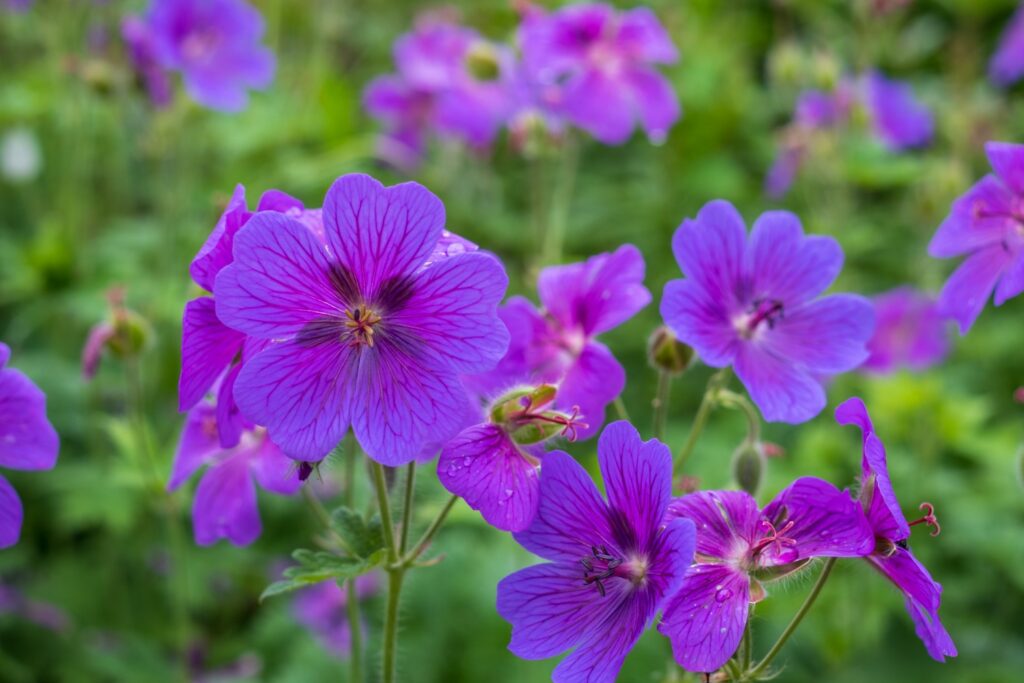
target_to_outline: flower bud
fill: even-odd
[[[510,432],[511,440],[520,445],[530,445],[540,443],[564,432],[566,428],[565,422],[569,420],[569,416],[556,411],[545,411],[539,414],[542,419],[532,419],[513,427]]]
[[[497,52],[494,47],[483,41],[478,41],[470,47],[466,55],[466,69],[475,80],[482,82],[492,82],[498,80],[500,73],[500,65]]]
[[[733,477],[738,486],[743,490],[752,495],[756,495],[757,491],[762,480],[766,464],[764,454],[759,444],[745,439],[734,453],[732,464]]]
[[[116,312],[113,322],[113,332],[106,345],[116,357],[123,358],[131,357],[139,354],[146,345],[151,335],[151,329],[148,322],[140,315],[128,309],[122,309]]]
[[[684,343],[680,342],[667,326],[660,326],[651,335],[648,342],[648,358],[652,366],[671,375],[679,375],[692,365],[695,358],[695,353],[693,348]]]
[[[791,41],[787,41],[772,49],[768,55],[768,70],[772,81],[780,84],[795,85],[801,81],[805,68],[805,57],[799,45]]]

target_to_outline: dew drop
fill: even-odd
[[[724,634],[727,632],[727,628],[725,627],[721,627],[719,631],[721,633],[719,634]]]
[[[505,497],[509,498],[513,495],[514,491],[510,488],[506,488],[504,491]]]
[[[472,463],[472,458],[467,456],[468,457],[464,458],[463,465],[468,466]]]
[[[733,595],[733,591],[727,588],[722,588],[721,586],[717,586],[717,591],[715,595],[715,600],[719,603],[725,602],[730,599]]]

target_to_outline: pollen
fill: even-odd
[[[351,337],[351,345],[357,347],[363,345],[372,348],[374,344],[374,328],[383,318],[368,307],[356,307],[350,310],[346,310],[345,314],[347,319],[344,324]]]

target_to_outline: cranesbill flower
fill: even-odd
[[[439,199],[419,184],[408,183],[386,188],[368,175],[354,174],[339,178],[328,191],[323,207],[324,242],[319,241],[305,226],[280,213],[260,212],[234,237],[234,261],[218,274],[214,288],[217,317],[239,332],[273,343],[246,361],[235,382],[234,396],[244,415],[269,429],[272,438],[289,456],[314,460],[327,454],[351,426],[365,453],[382,464],[397,465],[413,460],[430,441],[449,438],[462,428],[466,395],[457,375],[490,370],[508,347],[508,333],[495,312],[507,286],[507,276],[497,258],[444,242],[445,209]]]
[[[11,353],[9,347],[0,342],[0,467],[21,470],[43,470],[52,468],[56,463],[59,444],[58,436],[46,415],[46,398],[42,391],[27,377],[17,369],[6,367]],[[0,475],[0,549],[14,545],[19,540],[23,517],[23,507],[15,490],[4,477]]]
[[[990,60],[988,69],[989,77],[999,86],[1007,87],[1018,81],[1024,74],[1024,5],[1020,5],[1001,35],[997,49]]]
[[[990,142],[984,148],[995,173],[985,176],[953,203],[950,213],[939,227],[929,244],[928,253],[937,258],[968,256],[946,283],[939,296],[940,311],[958,321],[962,335],[970,329],[994,291],[996,307],[1019,294],[1024,288],[1024,145]]]
[[[565,452],[553,451],[545,455],[537,516],[528,529],[514,536],[523,547],[549,561],[509,574],[498,585],[497,610],[513,626],[509,650],[526,659],[544,659],[575,648],[554,670],[553,681],[614,681],[625,658],[663,603],[679,586],[694,554],[695,530],[692,522],[682,519],[662,523],[671,495],[672,459],[668,447],[655,440],[642,442],[637,431],[625,421],[609,425],[599,439],[598,458],[607,494],[606,503],[581,465]]]
[[[292,614],[297,621],[314,634],[324,649],[339,657],[346,658],[351,652],[351,630],[347,613],[348,591],[334,581],[326,580],[298,591],[292,603]],[[379,590],[378,577],[374,574],[367,574],[356,578],[356,593],[360,601],[368,598]]]
[[[902,287],[885,293],[874,298],[876,325],[874,334],[867,346],[870,355],[861,368],[876,373],[889,373],[903,366],[916,371],[923,370],[941,361],[948,352],[947,322],[939,311],[936,301],[932,296],[907,287]]]
[[[654,142],[663,140],[682,112],[678,99],[669,81],[654,66],[678,61],[677,49],[657,17],[646,7],[619,12],[609,5],[584,3],[566,6],[547,15],[531,14],[525,20],[519,31],[524,67],[536,90],[545,94],[547,108],[552,107],[571,122],[606,144],[620,144],[629,138],[637,122]]]
[[[265,429],[259,427],[242,432],[236,446],[225,450],[218,433],[217,408],[205,400],[189,411],[176,453],[167,490],[174,491],[204,465],[209,465],[197,488],[192,509],[195,541],[201,545],[209,545],[224,537],[235,545],[246,545],[254,541],[262,531],[257,503],[256,482],[267,491],[284,495],[292,495],[302,486],[294,461],[286,457],[268,437]]]
[[[836,421],[841,424],[853,424],[861,429],[863,441],[862,476],[859,497],[874,537],[873,550],[866,558],[869,563],[903,592],[906,598],[906,608],[915,624],[917,634],[924,644],[930,656],[940,662],[957,655],[956,647],[939,619],[938,612],[941,600],[942,586],[933,580],[927,569],[913,556],[908,544],[912,525],[925,524],[933,528],[932,536],[938,535],[940,529],[931,504],[925,503],[920,508],[926,512],[924,518],[908,523],[902,512],[888,474],[885,447],[875,432],[865,405],[860,398],[852,397],[836,408]]]
[[[848,371],[860,365],[867,357],[865,345],[874,327],[872,305],[859,295],[839,294],[818,298],[840,272],[843,256],[837,241],[829,237],[804,235],[799,219],[792,213],[779,211],[763,213],[756,221],[748,241],[742,217],[730,203],[720,200],[707,203],[694,220],[685,220],[673,237],[673,252],[687,279],[667,282],[660,313],[681,341],[693,346],[704,362],[713,367],[732,366],[767,420],[797,423],[811,419],[825,407],[826,399],[819,377]]]
[[[143,50],[151,50],[153,59],[164,69],[181,72],[186,90],[193,99],[209,108],[230,112],[242,110],[248,102],[247,89],[263,89],[269,85],[273,77],[275,63],[273,54],[259,43],[265,29],[263,18],[257,10],[243,0],[154,0],[143,19],[146,31],[129,28],[130,48],[137,52],[141,45],[134,37],[148,34],[148,45]]]
[[[614,252],[598,254],[582,262],[542,269],[538,281],[538,294],[543,307],[541,312],[525,298],[513,297],[502,307],[501,317],[511,334],[511,342],[507,353],[493,371],[467,379],[467,385],[490,398],[517,384],[549,383],[558,385],[555,407],[564,412],[578,411],[587,426],[578,428],[579,438],[587,438],[599,430],[604,421],[606,407],[622,392],[626,381],[625,370],[606,346],[597,340],[597,336],[624,323],[650,302],[651,295],[643,283],[645,271],[643,256],[635,246],[626,244]]]
[[[699,491],[671,501],[666,519],[690,518],[698,528],[695,561],[679,591],[670,599],[658,630],[671,639],[675,659],[685,670],[711,673],[724,665],[737,649],[746,625],[750,604],[759,602],[767,595],[762,582],[780,578],[802,568],[814,557],[854,557],[869,554],[875,542],[860,506],[845,493],[824,480],[807,477],[797,479],[762,510],[748,493],[741,491]]]

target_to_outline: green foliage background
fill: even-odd
[[[62,437],[60,460],[54,472],[6,472],[26,503],[26,523],[21,544],[0,554],[0,583],[65,610],[71,626],[56,635],[12,614],[0,614],[0,681],[181,681],[187,656],[209,671],[249,656],[265,681],[346,681],[347,670],[292,620],[287,596],[256,604],[279,561],[320,531],[301,498],[259,497],[265,532],[252,547],[196,547],[191,541],[190,486],[170,496],[163,489],[182,419],[175,409],[180,317],[185,300],[195,294],[186,269],[236,183],[244,183],[251,198],[274,186],[317,206],[333,178],[350,171],[370,171],[389,184],[405,178],[372,160],[375,127],[360,108],[360,91],[372,76],[391,70],[390,45],[425,5],[407,0],[371,2],[259,0],[280,66],[274,85],[235,117],[203,111],[180,93],[170,110],[154,111],[132,81],[117,34],[120,16],[140,3],[39,0],[27,14],[0,13],[0,129],[28,127],[42,144],[43,168],[37,180],[18,184],[0,179],[0,337],[14,349],[13,362],[48,393],[50,415]],[[605,339],[629,371],[625,401],[640,431],[649,434],[656,375],[645,363],[645,338],[658,323],[657,302],[664,282],[679,275],[667,245],[677,224],[711,198],[729,198],[748,218],[780,206],[797,212],[810,232],[834,235],[843,244],[847,265],[835,288],[874,294],[906,282],[937,291],[953,264],[929,259],[924,247],[954,198],[986,171],[982,142],[1024,138],[1024,92],[997,92],[985,78],[985,64],[1014,5],[1010,0],[923,0],[883,18],[870,13],[871,0],[650,0],[682,51],[682,61],[668,70],[686,115],[660,147],[638,136],[622,148],[583,144],[580,171],[570,206],[564,259],[579,259],[630,240],[644,250],[655,303]],[[784,681],[1010,682],[1024,670],[1024,550],[1020,406],[1010,398],[1024,377],[1020,340],[1024,296],[984,313],[969,336],[956,339],[947,363],[928,372],[880,378],[848,375],[831,384],[829,409],[805,426],[768,425],[765,437],[785,447],[762,488],[765,500],[797,475],[817,475],[846,486],[858,472],[860,456],[856,431],[835,425],[830,410],[849,394],[863,395],[889,448],[892,478],[908,510],[924,499],[936,504],[944,530],[937,540],[915,533],[913,549],[945,587],[942,615],[962,654],[942,667],[926,657],[896,591],[861,563],[841,563],[815,609],[784,653]],[[400,670],[407,681],[545,681],[555,662],[522,662],[505,650],[510,629],[494,612],[495,583],[532,558],[460,504],[432,550],[443,562],[412,573],[403,601]],[[936,141],[924,152],[893,157],[859,126],[819,143],[793,191],[780,205],[764,198],[761,183],[799,90],[872,65],[911,81],[937,117]],[[529,293],[537,245],[529,238],[531,174],[551,170],[525,161],[503,139],[487,158],[439,146],[415,177],[445,200],[449,227],[499,254],[509,267],[513,293]],[[129,305],[153,328],[141,362],[143,401],[132,400],[124,362],[108,356],[92,384],[81,381],[78,359],[88,328],[106,315],[106,290],[123,284]],[[706,487],[729,486],[729,456],[744,432],[740,415],[718,412],[691,462]],[[778,588],[757,610],[754,633],[761,653],[781,630],[810,585],[807,577]],[[698,366],[673,385],[667,442],[681,446],[709,372]],[[673,681],[666,640],[649,632],[626,662],[623,681]],[[493,39],[509,39],[517,17],[505,0],[460,0],[463,20]],[[445,498],[429,466],[420,474],[416,520],[425,525]],[[89,35],[102,28],[112,39],[106,49],[89,49]],[[568,448],[593,470],[593,442]],[[371,634],[378,630],[380,598],[365,605]],[[366,486],[356,494],[361,506],[372,500]]]

